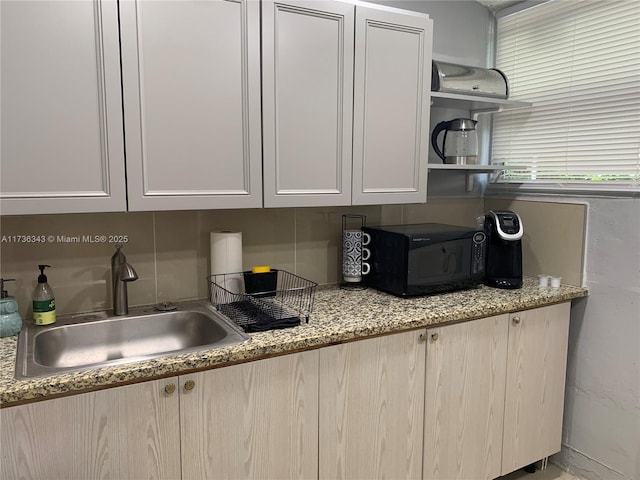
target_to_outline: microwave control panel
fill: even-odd
[[[479,231],[473,235],[472,241],[472,259],[471,272],[475,275],[484,273],[485,265],[486,247],[487,243],[486,238],[486,233]]]

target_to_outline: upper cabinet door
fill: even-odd
[[[187,2],[176,0],[144,0],[120,2],[125,125],[129,210],[236,208],[258,207],[262,205],[261,174],[259,4],[257,0]]]
[[[340,2],[316,1],[283,2],[263,1],[262,62],[264,137],[264,203],[266,207],[288,206],[347,205],[351,203],[353,65],[354,39],[354,5]]]
[[[2,63],[0,156],[1,160],[0,198],[2,214],[61,213],[111,211],[124,211],[126,207],[118,35],[117,5],[115,0],[96,1],[0,1]]]
[[[432,34],[432,21],[424,15],[413,15],[392,9],[363,7],[358,6],[356,12],[356,47],[354,83],[353,204],[425,203],[426,196],[429,129]]]

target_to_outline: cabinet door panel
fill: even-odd
[[[146,0],[121,3],[127,166],[130,210],[261,207],[260,99],[259,46],[259,2],[214,0],[195,2],[168,0]]]
[[[183,464],[183,479],[240,479],[317,478],[318,418],[318,351],[309,351],[219,369],[181,377],[181,417]],[[195,381],[195,387],[188,392],[183,389],[188,380]]]
[[[324,348],[320,352],[320,479],[390,478],[419,479],[421,474],[424,401],[424,348],[419,342],[420,332],[413,331]]]
[[[502,473],[506,474],[560,451],[561,444],[570,311],[570,303],[555,305],[521,312],[511,315],[509,338],[505,406]]]
[[[429,130],[432,21],[426,18],[358,6],[356,13],[356,44],[354,92],[353,204],[396,203],[426,203],[426,192]]]
[[[353,30],[354,6],[345,3],[316,1],[283,2],[263,1],[264,180],[265,206],[347,205],[351,202],[352,93],[353,89]]]
[[[117,5],[115,1],[104,0],[91,2],[63,1],[2,1],[0,5],[2,58],[1,149],[2,169],[0,193],[3,214],[64,213],[106,211],[124,211],[126,207],[118,39]]]
[[[427,333],[427,358],[424,461],[424,477],[432,480],[475,479],[492,479],[500,476],[508,326],[508,315],[501,315],[452,325],[429,329]]]
[[[26,478],[48,480],[115,478],[175,479],[180,477],[180,460],[178,395],[165,395],[163,388],[171,380],[160,380],[9,408],[0,410],[1,426],[1,478]]]

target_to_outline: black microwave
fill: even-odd
[[[419,224],[365,227],[363,231],[369,234],[371,238],[368,246],[370,253],[369,263],[371,271],[364,278],[365,285],[399,296],[413,296],[443,292],[473,287],[483,282],[484,276],[486,248],[487,243],[484,231],[460,226],[432,223]]]

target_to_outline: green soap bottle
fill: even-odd
[[[47,282],[47,278],[44,273],[44,269],[51,266],[47,265],[39,265],[40,273],[38,277],[38,283],[33,293],[33,311],[34,321],[36,325],[47,325],[55,323],[56,319],[55,300],[53,291]]]

